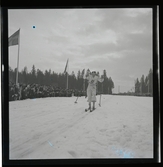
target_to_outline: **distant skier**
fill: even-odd
[[[86,79],[88,80],[87,95],[88,99],[87,101],[89,105],[89,108],[84,111],[90,110],[91,111],[93,110],[95,109],[96,95],[96,85],[98,81],[101,82],[105,81],[104,80],[104,78],[102,75],[100,79],[98,72],[97,75],[95,71],[92,71],[92,74],[89,70],[86,75]],[[91,109],[91,102],[93,102],[93,106],[92,110]]]

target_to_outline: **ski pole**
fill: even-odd
[[[99,106],[101,107],[101,97],[103,92],[103,83],[102,83],[101,87],[102,86],[102,90],[100,94],[100,102],[99,102]],[[104,76],[103,75],[101,75],[101,78],[103,78],[104,79]],[[102,81],[103,82],[103,81]]]
[[[77,101],[79,96],[77,96],[77,98],[75,102],[73,103],[77,103]]]
[[[101,108],[101,95],[100,93],[99,105]]]

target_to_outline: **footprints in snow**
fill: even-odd
[[[74,152],[76,151],[68,151],[68,152],[72,157],[76,158],[77,157],[77,153]]]
[[[106,129],[101,129],[98,131],[102,132],[106,132],[108,130]]]

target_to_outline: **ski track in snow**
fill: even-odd
[[[88,104],[85,97],[79,97],[77,105],[74,102],[77,97],[57,97],[51,98],[29,99],[21,101],[9,102],[9,145],[10,149],[9,154],[10,159],[43,159],[76,158],[153,158],[153,99],[150,97],[142,97],[102,95],[102,106],[98,107],[99,95],[97,98],[96,110],[90,113],[84,111]]]

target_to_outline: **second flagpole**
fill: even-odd
[[[68,89],[68,71],[67,74],[67,84],[66,89]]]

